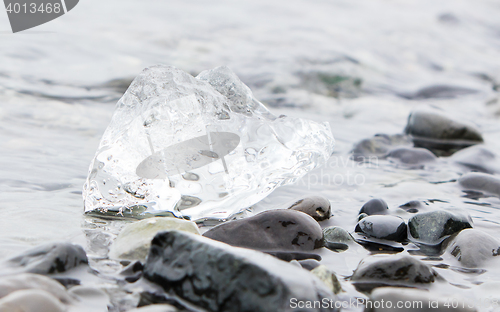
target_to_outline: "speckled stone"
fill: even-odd
[[[422,213],[419,213],[411,217],[408,221],[408,229],[409,239],[414,242],[430,245],[438,245],[446,238],[467,228],[472,228],[473,226],[472,220],[470,216],[460,212],[453,212],[442,210],[434,211]]]
[[[329,201],[327,198],[320,196],[311,196],[298,200],[288,208],[290,209],[303,212],[311,216],[317,221],[321,221],[329,219],[331,215],[331,206]]]

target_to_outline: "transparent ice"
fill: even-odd
[[[330,156],[334,147],[334,139],[328,124],[283,116],[277,117],[270,113],[265,106],[254,98],[249,88],[227,67],[220,67],[200,73],[196,78],[176,68],[159,65],[147,68],[135,79],[117,104],[113,117],[102,138],[98,149],[89,169],[89,174],[83,189],[85,212],[119,217],[128,216],[139,218],[154,214],[189,218],[193,220],[225,219],[260,201],[279,186],[295,182],[313,168],[325,163]]]

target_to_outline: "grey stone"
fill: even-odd
[[[408,235],[410,240],[414,242],[426,245],[438,245],[443,242],[443,240],[454,234],[459,232],[464,229],[474,227],[470,216],[460,212],[451,212],[443,210],[435,211],[419,213],[411,217],[408,221]]]
[[[438,85],[431,86],[425,87],[413,93],[403,93],[399,94],[401,97],[412,100],[436,99],[443,99],[454,98],[460,96],[472,94],[479,92],[473,89],[462,87],[456,86]]]
[[[365,213],[368,215],[376,215],[387,214],[388,212],[388,206],[386,202],[382,199],[375,198],[370,200],[363,205],[359,212],[359,214]]]
[[[168,231],[157,234],[153,240],[144,271],[145,278],[163,287],[165,291],[174,293],[181,298],[193,304],[210,311],[228,312],[281,311],[297,311],[290,306],[292,298],[307,301],[336,300],[334,294],[319,280],[307,271],[263,253],[247,249],[234,247],[194,234],[176,231]],[[314,308],[309,311],[330,311],[334,309],[320,308]]]
[[[460,232],[447,247],[447,252],[457,259],[464,267],[473,268],[480,267],[485,264],[490,260],[499,255],[500,251],[500,242],[495,238],[483,232],[473,229],[465,229]]]
[[[370,256],[362,260],[352,275],[351,280],[357,289],[361,291],[371,291],[373,288],[385,286],[406,286],[408,287],[433,283],[438,275],[430,266],[419,260],[411,256],[402,254],[396,255],[380,255]]]
[[[311,216],[317,221],[322,221],[330,218],[331,214],[331,206],[329,201],[327,198],[320,196],[310,196],[305,198],[298,200],[292,205],[288,208],[290,209],[303,212]]]
[[[309,251],[323,246],[322,230],[318,223],[311,217],[304,213],[288,209],[281,209],[262,212],[254,216],[221,224],[204,233],[203,236],[235,246],[267,251],[276,250],[284,250]]]
[[[492,175],[476,172],[472,172],[464,175],[458,180],[459,185],[463,188],[467,190],[479,191],[484,193],[490,195],[500,196],[500,179]]]
[[[11,267],[14,270],[27,273],[48,274],[64,272],[80,265],[88,265],[88,260],[85,251],[81,246],[65,242],[58,242],[56,243],[51,243],[38,246],[31,249],[7,261],[7,265]]]
[[[384,156],[390,160],[396,162],[399,164],[407,166],[411,168],[417,168],[423,167],[424,164],[435,161],[437,157],[431,152],[427,149],[423,148],[405,147],[398,147],[391,150]]]
[[[384,157],[389,150],[397,146],[412,146],[412,141],[410,137],[405,135],[399,134],[394,135],[380,134],[376,134],[373,138],[365,139],[355,144],[353,150],[351,151],[355,160],[360,161],[370,161],[374,157]]]
[[[363,233],[369,236],[374,237],[379,239],[383,239],[397,241],[401,242],[407,240],[407,227],[404,220],[401,218],[396,216],[382,215],[371,215],[373,216],[368,216],[359,221],[356,226],[355,232]]]
[[[452,155],[450,160],[466,170],[467,172],[472,171],[479,172],[488,173],[492,174],[500,172],[500,167],[496,155],[488,149],[482,145],[476,145],[464,149],[459,151]]]
[[[329,269],[324,265],[320,265],[310,271],[312,272],[311,273],[318,277],[320,280],[324,282],[327,286],[334,294],[338,294],[339,293],[343,290],[338,278],[335,273]]]
[[[329,249],[334,251],[338,251],[347,250],[351,244],[354,244],[354,240],[349,232],[342,228],[336,226],[328,227],[323,230],[323,234],[325,247]]]
[[[439,156],[444,155],[450,155],[459,150],[466,147],[483,142],[483,139],[479,131],[472,126],[451,119],[445,116],[440,113],[428,110],[417,110],[410,113],[404,133],[412,137],[415,147],[421,147],[429,149],[435,154]]]

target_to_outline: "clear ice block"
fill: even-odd
[[[270,113],[264,105],[254,98],[249,88],[227,67],[220,67],[200,73],[196,78],[176,68],[160,65],[147,68],[135,79],[117,104],[113,117],[102,138],[98,149],[89,169],[89,173],[83,189],[85,212],[109,216],[130,216],[138,218],[154,215],[171,215],[195,220],[212,219],[226,219],[263,199],[279,186],[295,182],[313,168],[325,163],[330,156],[334,147],[334,140],[328,123],[319,123],[308,120],[283,116],[277,117]]]

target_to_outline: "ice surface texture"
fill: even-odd
[[[193,220],[208,219],[225,219],[260,201],[279,186],[294,182],[312,169],[326,162],[334,147],[334,140],[328,123],[318,123],[303,119],[272,115],[265,106],[254,98],[249,88],[227,67],[220,67],[200,73],[196,78],[176,68],[159,65],[147,68],[135,79],[118,103],[111,121],[102,138],[98,149],[89,169],[89,174],[83,189],[85,211],[108,215],[141,217],[151,213],[160,215],[171,214],[178,217],[187,217]]]

